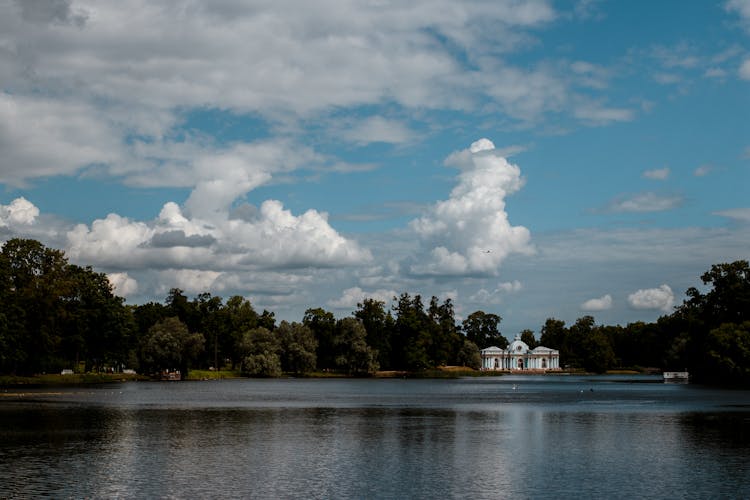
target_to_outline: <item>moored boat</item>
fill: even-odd
[[[689,373],[686,371],[669,371],[667,372],[663,372],[663,376],[664,382],[689,382]]]

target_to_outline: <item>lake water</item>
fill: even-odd
[[[238,380],[169,383],[141,382],[60,388],[0,389],[0,497],[111,498],[715,498],[750,498],[750,391],[720,390],[693,385],[662,384],[658,378],[643,376],[509,376],[448,380],[356,379],[308,379]]]

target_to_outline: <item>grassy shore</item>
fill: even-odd
[[[81,374],[59,375],[61,374],[42,374],[30,376],[0,375],[0,386],[37,385],[64,385],[87,384],[116,382],[142,380],[147,380],[149,378],[141,375],[117,373],[112,374],[106,373],[85,373]]]
[[[0,386],[9,386],[30,385],[43,386],[89,384],[132,381],[154,380],[146,375],[131,374],[85,373],[68,375],[52,374],[43,374],[31,376],[0,375]],[[460,366],[446,366],[420,371],[379,371],[371,375],[372,378],[442,379],[452,379],[466,377],[495,377],[507,375],[508,371],[482,371]],[[195,369],[189,371],[187,380],[194,381],[232,379],[244,378],[239,370],[199,370]],[[337,372],[322,371],[305,374],[303,378],[318,378],[322,379],[337,378],[351,378],[345,374]],[[611,370],[606,373],[612,375],[651,373],[649,370],[631,369]],[[567,374],[590,375],[584,372],[567,370],[569,371],[549,372],[550,375],[563,375]]]

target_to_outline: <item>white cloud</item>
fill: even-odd
[[[186,209],[204,217],[280,173],[302,167],[312,154],[289,147],[279,163],[267,162],[256,143],[220,146],[198,133],[180,129],[193,109],[262,117],[272,129],[294,136],[307,122],[321,122],[328,133],[360,145],[375,142],[403,144],[415,139],[415,131],[404,121],[375,115],[342,129],[338,111],[387,104],[408,109],[416,121],[424,110],[478,111],[493,107],[523,126],[538,123],[546,113],[572,112],[583,123],[596,124],[633,119],[631,110],[575,97],[575,88],[604,88],[609,74],[605,68],[583,61],[562,65],[512,66],[505,53],[536,42],[530,32],[558,18],[551,1],[516,2],[452,1],[389,2],[386,7],[356,0],[291,5],[286,2],[205,4],[132,0],[105,3],[83,0],[73,3],[0,3],[0,72],[5,93],[0,94],[0,182],[18,186],[31,179],[92,171],[137,186],[174,186],[194,188]]]
[[[598,102],[592,102],[584,100],[574,108],[574,116],[586,123],[597,125],[602,125],[614,122],[619,122],[630,121],[635,117],[634,112],[630,109],[622,108],[608,107]]]
[[[714,212],[715,215],[726,217],[744,223],[750,223],[750,208],[736,208],[720,211]]]
[[[750,32],[750,1],[746,0],[728,0],[725,4],[725,9],[729,12],[733,12],[739,15],[746,29]]]
[[[379,142],[397,144],[408,142],[413,138],[414,132],[408,128],[405,124],[399,121],[385,118],[381,116],[373,116],[361,121],[356,122],[353,126],[342,131],[342,136],[351,141],[360,144],[367,144]]]
[[[495,153],[493,143],[487,139],[482,139],[472,144],[469,149],[451,154],[446,160],[446,165],[459,168],[458,184],[451,192],[448,200],[438,202],[423,216],[410,222],[410,227],[419,239],[424,253],[410,267],[411,272],[418,275],[469,275],[479,273],[497,274],[502,261],[512,253],[533,253],[528,229],[522,226],[512,226],[505,210],[505,197],[519,190],[523,185],[520,169]]]
[[[22,197],[14,199],[9,205],[0,205],[0,227],[8,227],[27,226],[33,224],[39,215],[39,209],[32,203]]]
[[[713,166],[709,165],[701,165],[694,170],[693,174],[697,177],[703,177],[708,175],[713,171],[716,169]]]
[[[650,179],[657,180],[665,180],[669,177],[670,173],[670,169],[666,167],[665,168],[649,170],[643,172],[643,177]]]
[[[494,305],[502,303],[504,297],[509,294],[518,292],[523,288],[522,283],[517,280],[510,282],[500,282],[494,290],[481,289],[469,297],[469,300],[481,304],[492,304]]]
[[[133,221],[113,213],[88,225],[80,224],[68,232],[68,252],[72,258],[109,268],[182,268],[195,270],[214,269],[289,268],[343,266],[367,263],[372,257],[369,251],[338,234],[328,223],[326,214],[311,209],[296,217],[278,201],[268,200],[262,204],[254,220],[231,219],[226,212],[216,212],[210,223],[203,219],[186,217],[174,202],[165,204],[158,218],[150,222]]]
[[[615,200],[609,204],[608,210],[612,212],[632,212],[639,213],[664,211],[673,209],[681,205],[683,201],[683,197],[674,195],[670,196],[661,195],[651,192],[645,192],[627,198],[623,198]]]
[[[750,80],[750,58],[744,60],[740,66],[739,71],[739,77],[745,80]]]
[[[136,279],[132,278],[125,272],[119,272],[115,273],[110,273],[106,275],[113,287],[115,294],[122,297],[130,297],[135,295],[138,291],[138,283]]]
[[[666,312],[671,311],[674,304],[674,295],[671,288],[667,284],[663,284],[657,288],[647,289],[640,289],[628,296],[628,304],[635,309],[654,310],[660,310]]]
[[[365,299],[369,298],[384,302],[387,306],[391,303],[393,298],[400,294],[394,290],[379,289],[372,292],[366,292],[362,289],[358,287],[352,287],[343,291],[340,298],[328,301],[328,305],[335,308],[355,310],[358,303],[362,303]]]
[[[22,185],[24,180],[43,176],[72,174],[89,165],[115,162],[124,155],[120,140],[120,134],[92,105],[71,100],[64,101],[36,96],[30,97],[0,92],[0,148],[4,152],[0,162],[0,182],[15,185]]]
[[[611,295],[607,294],[599,298],[590,299],[581,304],[580,308],[582,311],[593,312],[603,311],[608,310],[612,308],[613,302]]]

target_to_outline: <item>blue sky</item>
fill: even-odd
[[[389,301],[402,292],[453,299],[459,320],[477,309],[501,315],[501,331],[510,337],[526,327],[537,332],[548,316],[571,322],[587,313],[606,325],[653,319],[672,310],[712,264],[750,258],[750,1],[470,1],[390,2],[338,1],[96,2],[53,0],[34,2],[0,2],[0,241],[24,236],[64,250],[70,260],[108,274],[117,291],[131,303],[163,299],[173,286],[191,295],[206,291],[226,298],[237,293],[289,320],[300,320],[308,307],[322,307],[343,318],[366,296]]]

